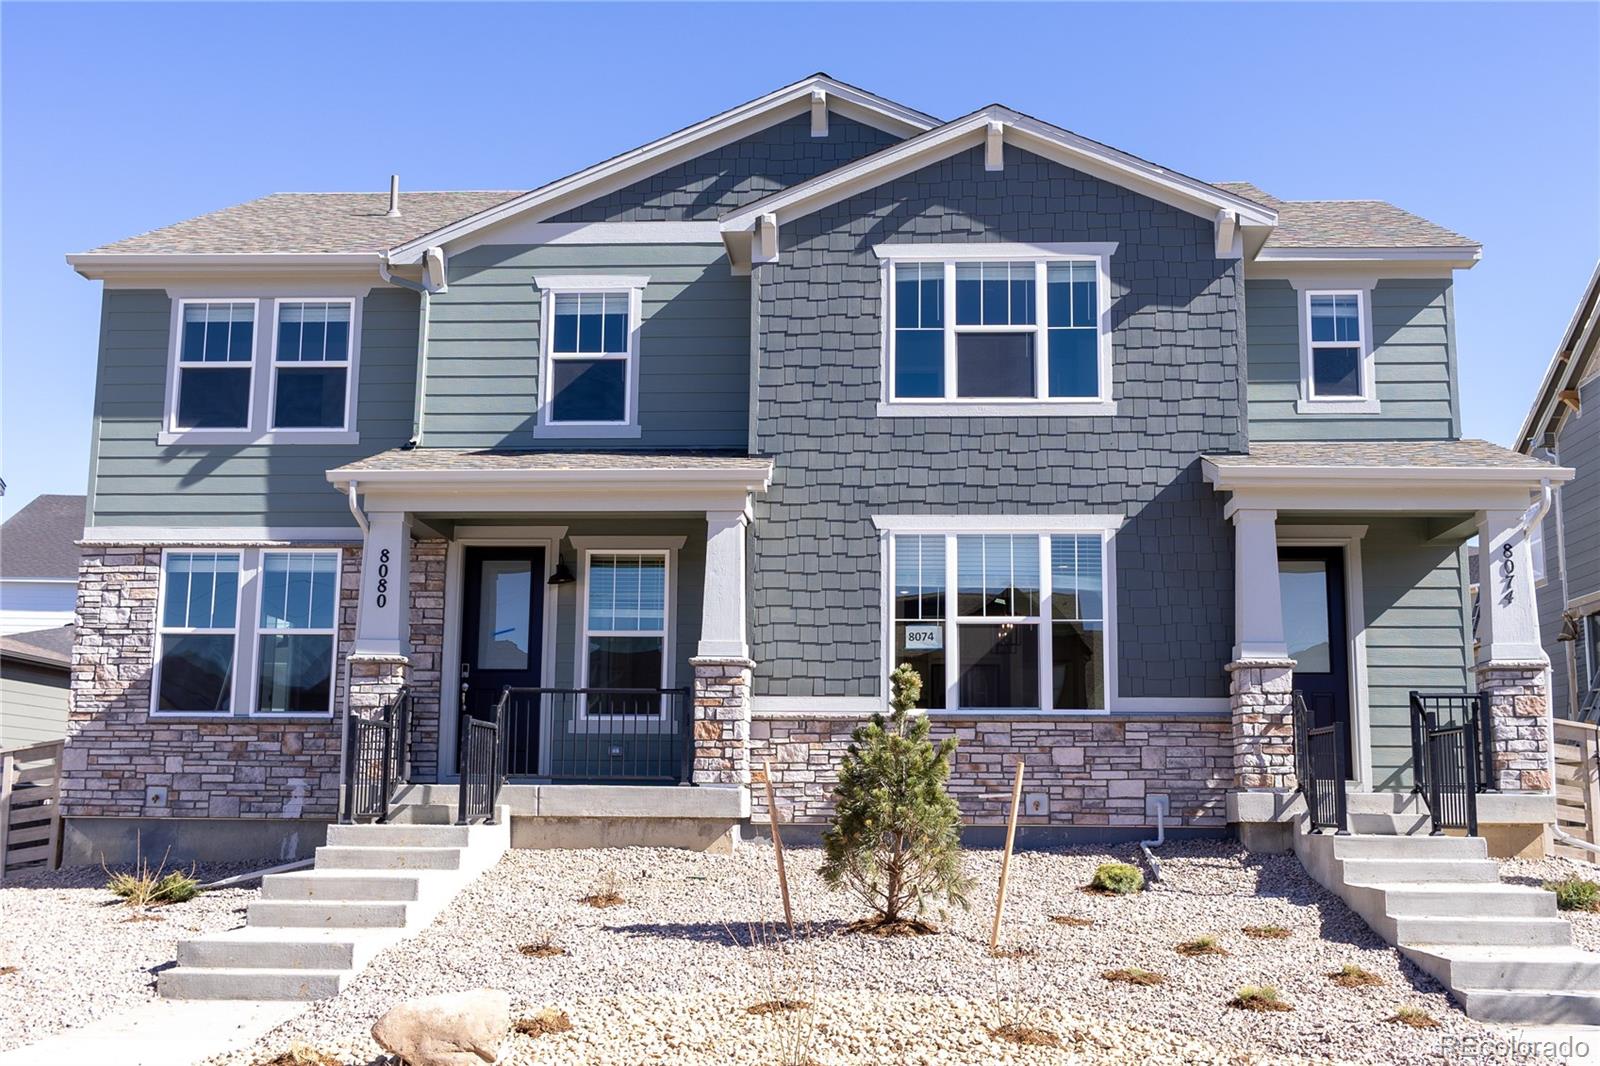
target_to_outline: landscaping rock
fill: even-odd
[[[476,1066],[480,1062],[494,1062],[510,1027],[510,996],[505,992],[491,988],[410,999],[388,1010],[372,1027],[372,1038],[387,1051],[400,1057],[409,1066]]]

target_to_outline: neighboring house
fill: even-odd
[[[77,542],[83,536],[87,499],[81,495],[40,495],[0,525],[0,635],[63,626],[73,621],[76,604],[76,590],[81,554]]]
[[[65,738],[67,731],[71,657],[75,629],[69,625],[51,629],[0,636],[0,752]]]
[[[1249,184],[1203,182],[996,104],[946,122],[819,74],[529,192],[275,194],[68,257],[83,276],[105,281],[90,500],[65,788],[68,862],[177,841],[175,853],[305,852],[336,813],[344,777],[371,764],[343,757],[347,715],[367,716],[407,687],[410,799],[449,802],[465,714],[500,719],[516,839],[527,845],[605,817],[623,840],[699,826],[703,843],[766,809],[748,787],[766,759],[788,818],[819,824],[851,729],[884,704],[892,665],[913,663],[938,734],[960,737],[952,785],[973,825],[1002,825],[1014,758],[1028,759],[1028,823],[1070,832],[1144,836],[1162,809],[1173,832],[1238,832],[1255,846],[1280,847],[1293,772],[1288,689],[1302,689],[1319,722],[1346,726],[1345,764],[1359,793],[1409,789],[1409,690],[1488,688],[1501,723],[1495,799],[1479,811],[1506,850],[1536,849],[1551,816],[1548,716],[1507,717],[1543,703],[1545,666],[1527,571],[1486,605],[1473,661],[1464,545],[1470,537],[1526,561],[1525,515],[1542,482],[1571,472],[1461,434],[1452,275],[1479,260],[1477,243],[1382,201],[1283,201]]]
[[[1600,412],[1600,269],[1598,265],[1578,302],[1577,308],[1543,379],[1516,441],[1517,450],[1576,470],[1573,481],[1555,489],[1553,504],[1543,521],[1534,559],[1544,646],[1552,665],[1552,703],[1557,716],[1600,720]]]

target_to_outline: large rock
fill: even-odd
[[[373,1039],[385,1050],[400,1057],[409,1066],[478,1066],[482,1062],[494,1063],[510,1026],[510,1001],[507,992],[490,989],[475,990],[417,998],[396,1005],[379,1018],[372,1028]]]

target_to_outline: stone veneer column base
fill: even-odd
[[[411,682],[411,662],[408,656],[356,653],[349,657],[350,676],[348,704],[351,713],[364,718],[376,717],[380,710],[404,687]]]
[[[693,783],[699,785],[726,785],[747,786],[751,780],[750,761],[751,683],[754,663],[747,658],[706,656],[690,659],[694,670],[693,696],[694,742]]]
[[[1478,664],[1475,670],[1479,692],[1488,693],[1488,714],[1492,725],[1493,749],[1489,762],[1496,779],[1488,784],[1504,793],[1551,791],[1552,723],[1546,679],[1548,663],[1538,660],[1492,661]]]
[[[1226,668],[1230,674],[1230,702],[1235,788],[1247,791],[1293,791],[1297,786],[1294,763],[1292,709],[1291,703],[1294,661],[1287,659],[1252,659],[1232,662]]]

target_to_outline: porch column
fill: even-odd
[[[749,785],[750,694],[753,668],[746,636],[746,510],[707,512],[707,542],[700,641],[692,665],[694,669],[694,783],[702,785]]]
[[[346,703],[353,713],[366,717],[373,715],[410,681],[410,588],[409,577],[410,541],[410,517],[402,512],[374,512],[369,515],[369,527],[362,551],[360,581],[360,605],[357,612],[355,643],[349,657],[349,689]]]
[[[1274,509],[1236,508],[1231,515],[1235,526],[1235,631],[1234,662],[1228,663],[1235,788],[1242,791],[1292,791],[1296,786],[1291,708],[1294,662],[1288,657],[1280,593]]]
[[[1540,639],[1531,553],[1526,532],[1519,530],[1525,511],[1495,510],[1478,513],[1478,526],[1482,572],[1479,586],[1478,657],[1475,669],[1478,691],[1487,693],[1491,730],[1493,787],[1507,793],[1524,792],[1544,793],[1552,790],[1553,727],[1547,681],[1549,664]]]

